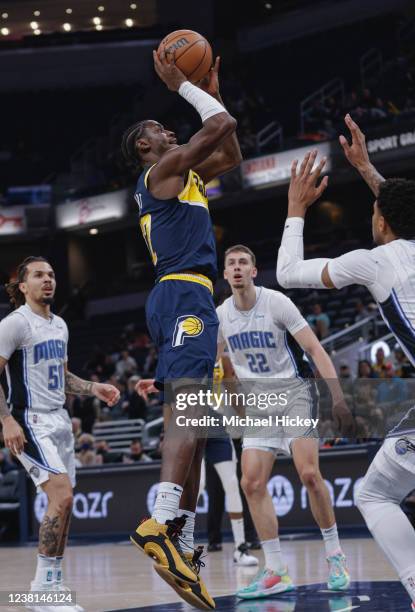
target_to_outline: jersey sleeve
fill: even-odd
[[[68,360],[68,347],[69,337],[69,333],[67,325],[65,321],[63,321],[64,325],[65,333],[65,352],[64,361],[67,362]]]
[[[274,322],[278,325],[282,325],[292,336],[297,333],[303,328],[308,326],[307,322],[301,314],[299,310],[291,300],[282,294],[275,293],[272,297],[271,303],[272,305]]]
[[[0,322],[0,356],[7,360],[9,360],[13,353],[17,350],[23,347],[27,343],[28,339],[29,326],[26,320],[23,316],[16,314],[4,318]]]
[[[377,282],[379,268],[376,255],[376,249],[371,250],[359,249],[330,260],[328,264],[328,273],[336,289],[340,289],[347,286],[355,284],[363,285],[369,288]]]

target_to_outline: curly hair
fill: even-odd
[[[401,178],[392,178],[381,183],[377,200],[380,212],[394,233],[398,238],[411,239],[415,239],[415,181]]]
[[[121,149],[124,158],[128,165],[135,168],[140,167],[143,163],[138,149],[136,145],[137,140],[143,136],[146,126],[151,120],[146,119],[134,124],[125,131],[122,138]]]
[[[5,285],[6,291],[9,296],[10,301],[15,309],[25,304],[25,297],[23,293],[19,290],[19,285],[26,280],[27,270],[28,265],[33,262],[44,262],[49,263],[46,259],[40,256],[29,256],[18,266],[16,275],[16,279]]]

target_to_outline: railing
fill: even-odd
[[[320,343],[331,353],[340,349],[356,341],[364,341],[368,339],[372,330],[375,334],[378,325],[382,323],[382,319],[376,314],[365,318],[358,322],[353,324],[348,327],[325,338]]]
[[[306,98],[300,103],[300,125],[301,133],[304,134],[306,116],[312,109],[316,101],[319,101],[323,103],[328,99],[334,96],[340,95],[342,105],[344,102],[344,81],[340,78],[335,78],[324,85]]]
[[[262,152],[263,147],[275,140],[279,148],[281,148],[283,143],[283,128],[279,122],[275,120],[268,124],[256,134],[256,153],[259,154]]]
[[[369,50],[360,57],[360,76],[362,89],[369,87],[370,83],[379,79],[383,69],[383,62],[382,55],[379,49],[374,48]]]

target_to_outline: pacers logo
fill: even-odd
[[[194,315],[184,315],[177,318],[176,324],[173,336],[172,345],[174,347],[183,346],[185,338],[190,337],[196,337],[202,334],[204,327],[203,321],[198,317]]]

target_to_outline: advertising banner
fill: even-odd
[[[261,187],[273,184],[281,184],[289,182],[292,162],[297,158],[300,162],[311,149],[318,149],[317,164],[320,160],[322,156],[327,156],[327,162],[325,168],[325,172],[331,171],[331,167],[330,142],[324,142],[277,153],[259,157],[242,162],[241,167],[242,178],[244,187]]]
[[[57,206],[56,211],[56,224],[59,229],[66,229],[73,228],[88,224],[104,222],[121,218],[127,213],[127,189],[116,191],[71,202]]]
[[[0,235],[12,235],[25,233],[26,229],[25,206],[9,206],[0,208]]]
[[[156,498],[160,469],[160,463],[144,465],[80,469],[77,473],[78,484],[75,490],[73,516],[71,524],[71,535],[94,535],[111,536],[126,535],[135,528],[140,519],[151,514]],[[356,489],[369,464],[366,448],[342,452],[326,452],[321,454],[321,470],[330,492],[339,526],[364,526],[364,522],[355,504]],[[281,520],[281,529],[304,529],[316,527],[311,511],[307,493],[298,476],[290,459],[281,456],[276,462],[268,487],[273,500],[276,513]],[[40,522],[44,515],[47,504],[46,495],[42,493],[37,494],[30,482],[29,503],[30,526],[29,532],[33,538],[37,537]],[[206,533],[206,522],[209,503],[208,493],[204,491],[198,501],[196,528],[198,532]],[[226,512],[223,523],[224,530],[231,531]]]

